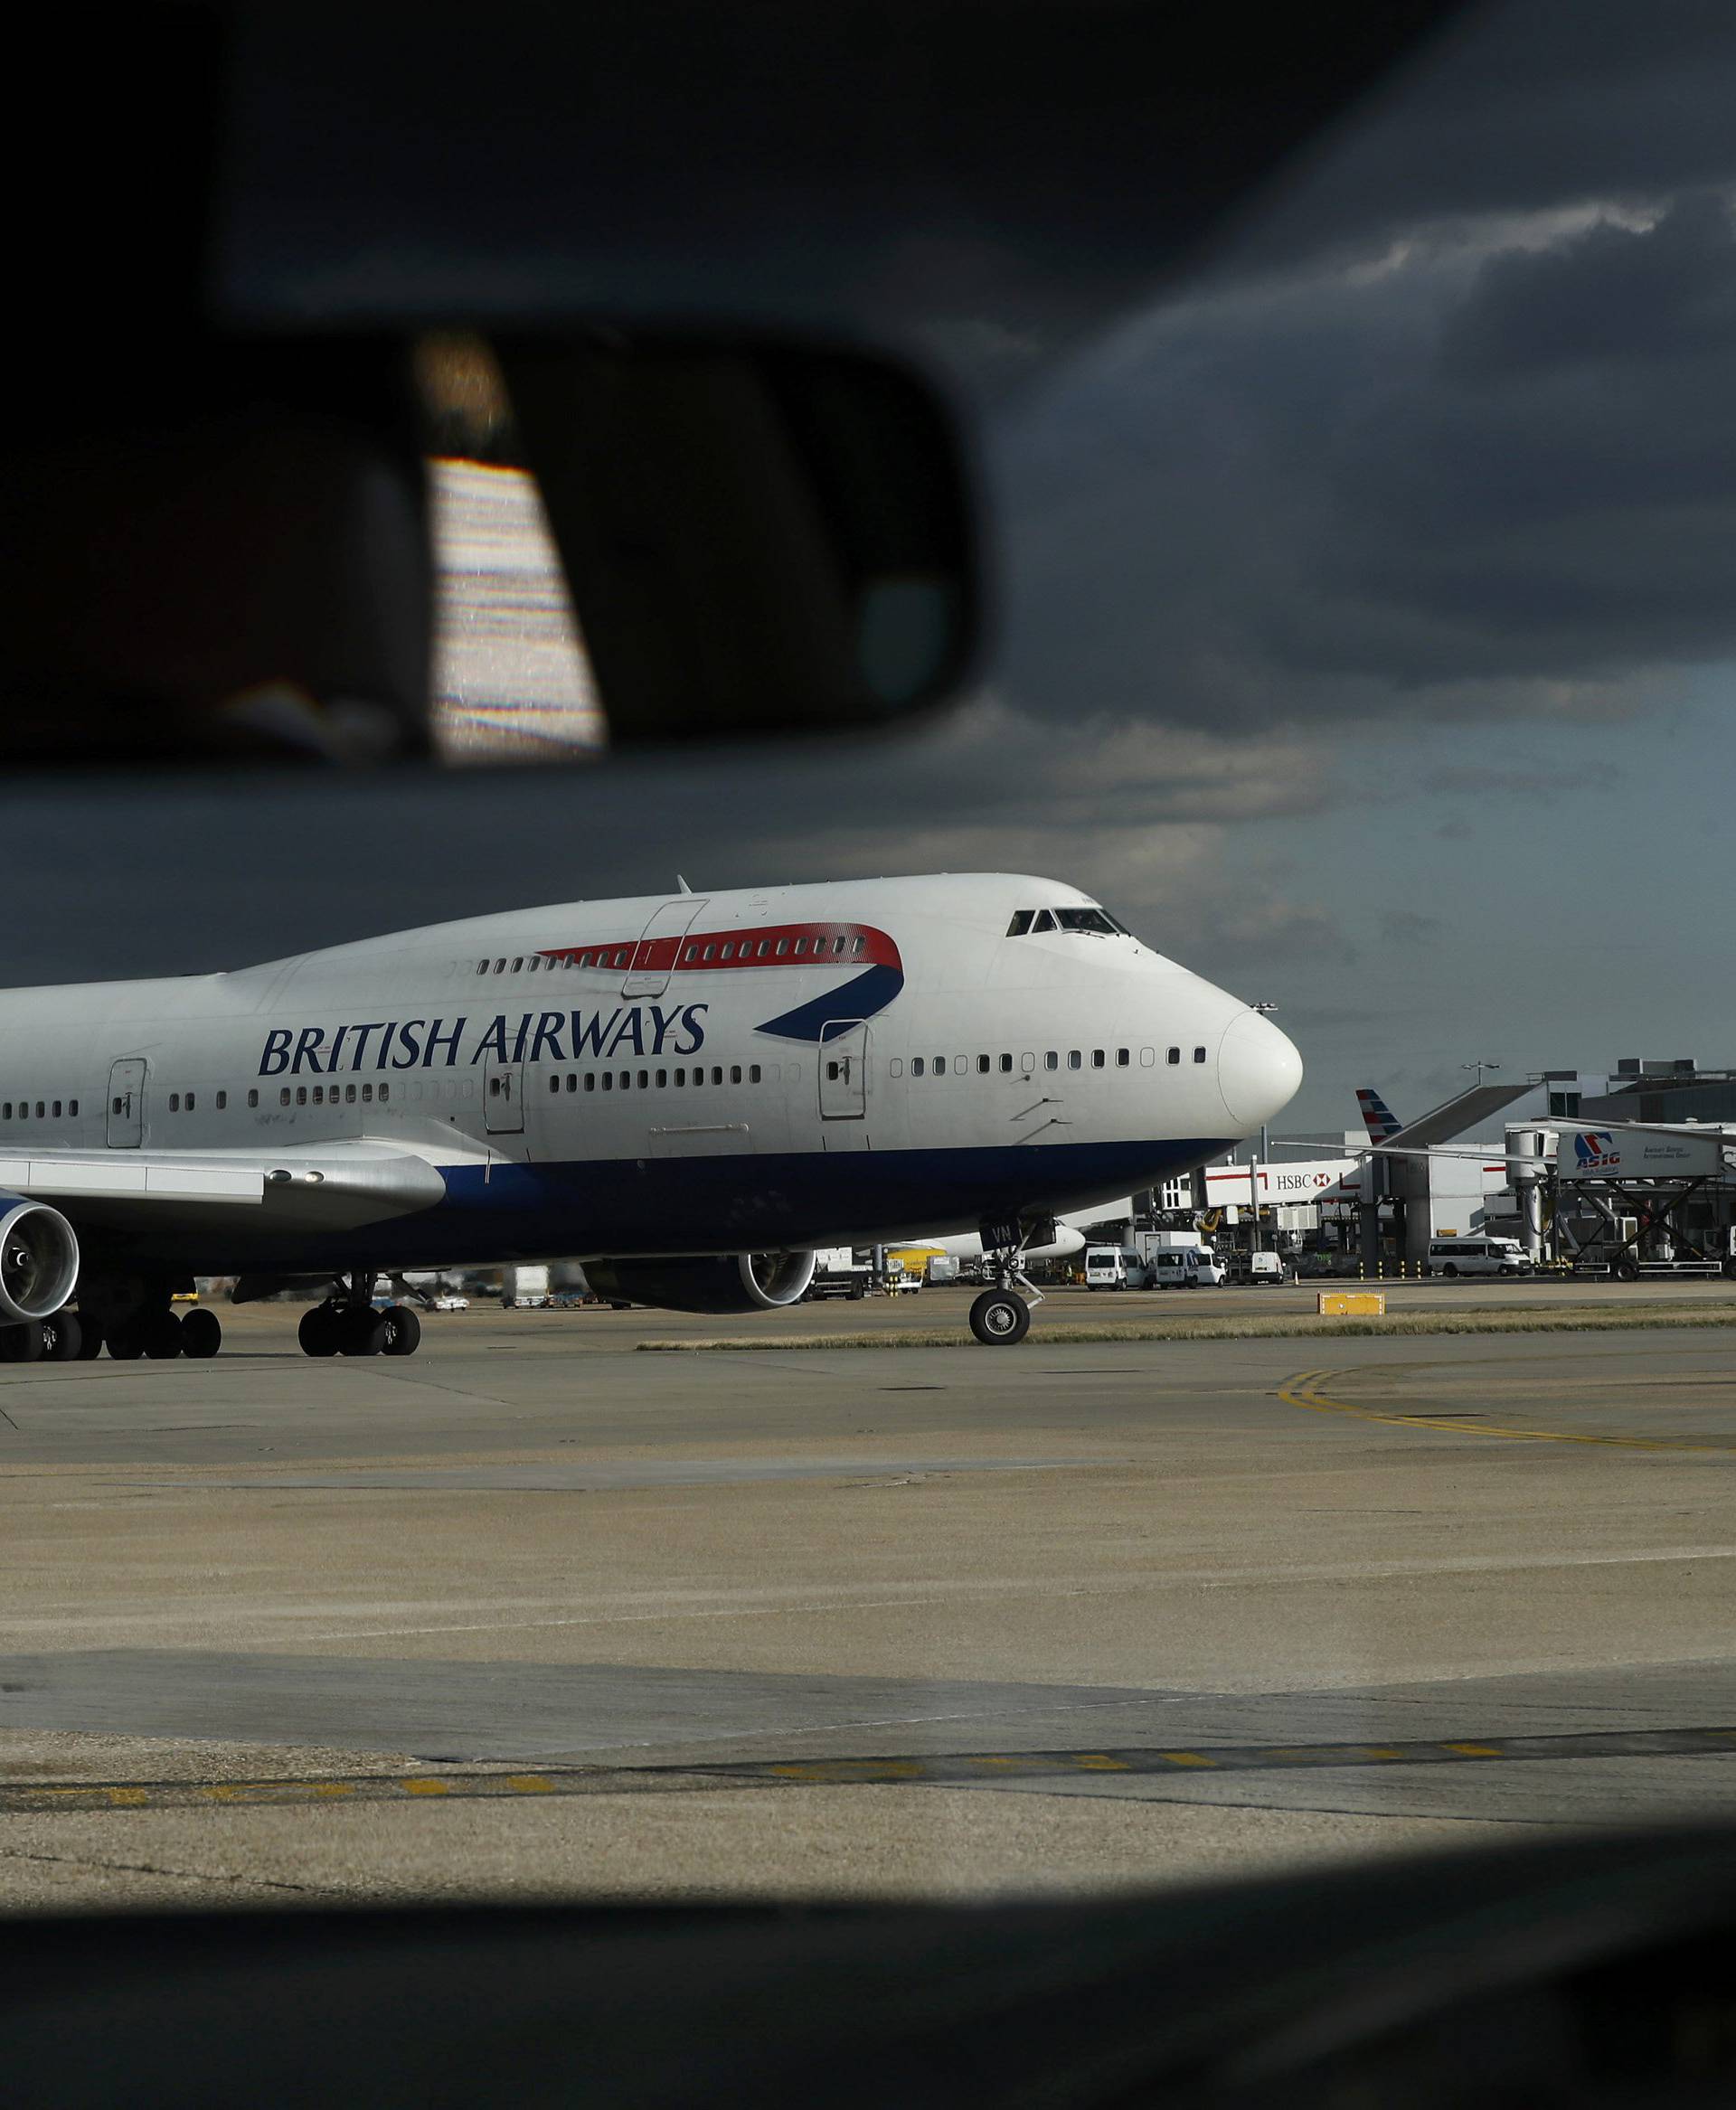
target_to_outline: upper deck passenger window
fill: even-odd
[[[1020,910],[1014,913],[1005,934],[1012,938],[1028,934],[1033,923],[1033,912],[1029,910]]]

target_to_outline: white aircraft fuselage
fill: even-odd
[[[212,975],[34,988],[0,994],[0,1191],[50,1203],[76,1229],[86,1281],[269,1271],[316,1274],[542,1258],[716,1254],[876,1241],[1079,1210],[1204,1163],[1279,1111],[1301,1079],[1296,1050],[1261,1014],[1118,929],[1078,890],[1041,878],[950,875],[569,903],[449,922]],[[1008,932],[1023,912],[1082,926]]]

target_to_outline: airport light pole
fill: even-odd
[[[1479,1060],[1459,1065],[1462,1070],[1476,1071],[1476,1081],[1478,1088],[1483,1085],[1485,1070],[1499,1069],[1502,1066],[1499,1062]]]

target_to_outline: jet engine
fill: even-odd
[[[710,1314],[731,1314],[790,1305],[799,1300],[812,1281],[816,1263],[814,1250],[668,1258],[596,1259],[583,1264],[587,1282],[599,1295],[660,1308]]]
[[[71,1224],[59,1212],[44,1204],[13,1195],[0,1194],[0,1323],[18,1323],[43,1319],[62,1309],[77,1286],[80,1251]]]

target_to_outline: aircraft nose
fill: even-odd
[[[1234,1018],[1224,1033],[1218,1053],[1219,1087],[1225,1104],[1241,1134],[1247,1134],[1275,1116],[1293,1098],[1302,1081],[1303,1065],[1297,1050],[1287,1036],[1260,1013],[1250,1010]]]

